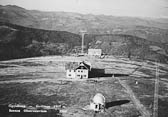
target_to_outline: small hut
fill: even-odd
[[[91,56],[101,56],[102,54],[102,50],[100,49],[88,49],[88,55]]]
[[[90,103],[90,109],[95,111],[96,112],[104,112],[105,108],[105,98],[101,93],[97,93],[93,98]]]

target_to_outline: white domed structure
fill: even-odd
[[[101,93],[97,93],[93,98],[91,103],[90,104],[90,108],[95,111],[98,112],[104,112],[105,106],[105,98]]]
[[[94,96],[93,101],[94,103],[98,103],[104,105],[105,103],[105,98],[102,94],[98,93]]]

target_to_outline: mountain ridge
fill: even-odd
[[[29,28],[12,24],[1,22],[0,25],[0,60],[5,60],[17,58],[33,57],[37,56],[58,55],[76,54],[80,53],[81,49],[81,36],[76,34],[64,31],[56,31],[37,29],[33,28]],[[85,44],[84,42],[85,48],[84,50],[86,54],[89,48],[97,48],[102,49],[103,53],[108,54],[106,55],[121,56],[128,58],[136,58],[150,60],[158,60],[163,62],[167,62],[168,60],[168,45],[162,43],[151,41],[141,38],[130,35],[120,34],[86,34],[85,37]]]
[[[129,23],[133,23],[133,24],[136,23],[134,24],[143,23],[147,23],[144,25],[147,25],[151,23],[153,24],[158,22],[159,23],[166,23],[168,24],[168,19],[160,19],[160,20],[158,19],[146,18],[136,17],[129,17],[127,16],[123,17],[119,16],[105,15],[96,15],[88,14],[84,14],[69,12],[61,12],[63,11],[57,12],[42,11],[34,10],[27,10],[21,7],[14,5],[9,5],[5,6],[1,6],[0,8],[1,12],[3,11],[7,13],[10,12],[21,11],[23,11],[19,13],[28,14],[34,17],[38,18],[38,20],[41,20],[42,17],[42,20],[45,16],[47,18],[51,18],[51,21],[53,17],[58,18],[60,17],[58,16],[62,17],[66,17],[66,18],[71,16],[71,17],[75,18],[75,16],[82,18],[86,20],[88,18],[89,22],[91,18],[95,19],[97,18],[101,20],[102,20],[102,16],[104,18],[106,18],[106,20],[115,20],[117,19],[123,21],[121,22],[125,22],[125,20],[129,20]],[[165,24],[161,26],[165,27],[164,26],[168,28],[168,26],[166,26]],[[136,22],[132,22],[133,19]],[[12,14],[15,15],[20,15],[18,14]],[[155,21],[157,20],[157,22],[153,22]],[[2,15],[4,14],[2,13],[1,13]],[[3,18],[3,16],[0,17]],[[9,22],[12,23],[12,21]],[[150,19],[150,23],[149,20],[149,19]],[[21,18],[23,18],[22,16]],[[160,21],[162,20],[162,22]],[[165,21],[167,20],[167,22]],[[57,23],[59,23],[58,21]],[[119,23],[121,23],[120,21]],[[132,24],[130,24],[128,24],[130,25]],[[36,28],[38,28],[37,26]]]
[[[88,48],[98,48],[102,49],[103,53],[110,55],[118,56],[122,56],[130,58],[136,58],[153,60],[158,59],[163,62],[167,62],[168,50],[168,29],[163,29],[163,27],[168,27],[167,23],[164,19],[163,24],[158,22],[158,25],[155,21],[147,20],[142,20],[138,18],[130,18],[124,17],[120,18],[118,17],[101,15],[97,16],[89,14],[88,15],[84,15],[76,13],[58,12],[45,12],[33,10],[27,10],[21,7],[8,5],[9,6],[0,6],[0,56],[1,56],[0,60],[4,60],[8,59],[30,57],[38,56],[55,55],[63,55],[71,53],[79,53],[81,49],[81,37],[79,31],[82,29],[86,29],[87,33],[85,36],[85,51],[86,53]]]
[[[147,19],[137,18],[123,17],[119,17],[103,15],[97,15],[85,14],[87,15],[77,13],[59,12],[46,12],[35,10],[27,10],[17,6],[9,5],[7,6],[0,6],[0,21],[14,24],[37,29],[53,30],[60,31],[65,31],[77,34],[80,34],[80,30],[83,29],[87,30],[88,35],[89,34],[123,34],[136,36],[142,38],[144,38],[151,41],[156,41],[164,43],[168,43],[168,19]]]

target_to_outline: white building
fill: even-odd
[[[90,109],[95,111],[96,112],[104,112],[105,110],[105,98],[101,93],[97,93],[93,98],[90,103]]]
[[[81,63],[75,62],[70,62],[68,63],[67,63],[65,67],[66,69],[66,77],[69,78],[83,79],[87,79],[89,76],[89,71],[91,71],[91,65],[87,64],[84,62],[79,62]]]
[[[100,49],[88,49],[88,55],[91,56],[101,56],[102,54],[102,50]]]

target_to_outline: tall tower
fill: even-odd
[[[154,95],[154,99],[153,112],[153,117],[158,117],[158,102],[159,88],[159,67],[158,69],[159,65],[158,67],[158,62],[156,62],[156,75],[155,84]]]
[[[80,30],[80,32],[82,36],[82,41],[81,50],[81,54],[84,54],[84,37],[87,31],[85,30]]]

